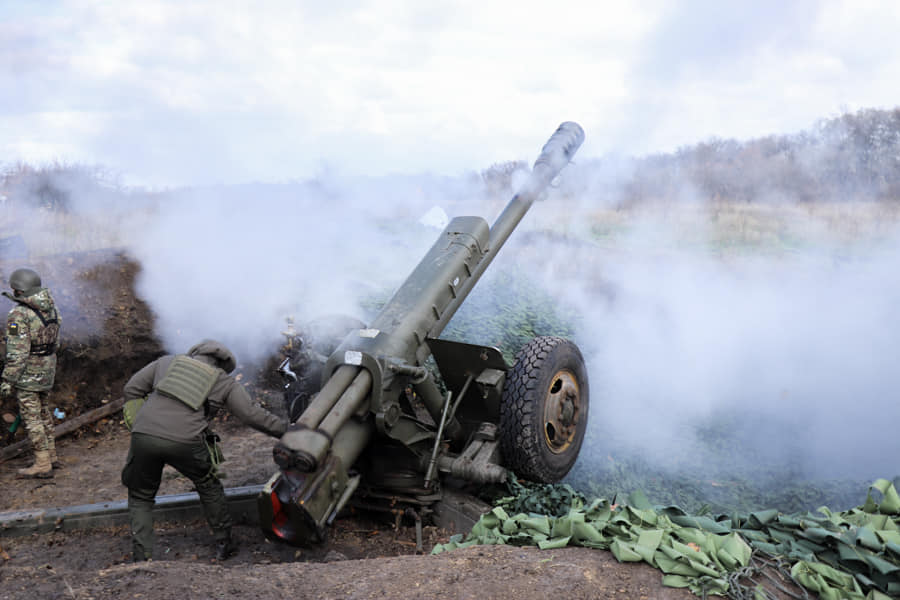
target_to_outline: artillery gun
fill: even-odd
[[[441,498],[443,482],[458,481],[482,484],[506,482],[509,470],[526,479],[542,483],[558,482],[572,468],[583,442],[588,416],[589,394],[587,374],[581,352],[574,343],[559,337],[536,337],[521,349],[510,367],[497,348],[438,339],[441,333],[535,200],[569,162],[585,138],[578,123],[564,121],[545,144],[524,186],[513,196],[491,227],[482,217],[463,216],[452,219],[438,239],[370,325],[354,327],[321,363],[321,389],[307,402],[297,402],[297,394],[287,395],[292,424],[272,451],[279,470],[267,482],[257,499],[261,526],[266,535],[295,544],[323,541],[330,524],[351,498],[362,497],[373,505],[404,506],[418,518]],[[280,368],[288,388],[297,381],[288,357]],[[438,376],[426,363],[432,357]]]

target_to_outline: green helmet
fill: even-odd
[[[12,289],[17,291],[26,292],[34,288],[39,288],[41,284],[40,276],[33,270],[26,268],[21,268],[14,271],[9,278],[9,284]]]

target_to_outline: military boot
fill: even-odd
[[[61,469],[63,466],[58,457],[56,450],[55,444],[51,441],[48,450],[48,452],[52,468],[55,469]]]
[[[63,463],[59,459],[54,447],[54,449],[49,450],[49,455],[51,463],[52,469],[63,469]]]
[[[238,553],[239,547],[236,541],[229,535],[228,537],[217,541],[216,548],[216,561],[224,561]]]
[[[52,466],[49,451],[35,451],[35,463],[29,468],[18,469],[17,474],[17,478],[53,478]]]

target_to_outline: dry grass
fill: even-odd
[[[593,211],[590,217],[592,236],[603,245],[616,246],[641,240],[657,247],[697,248],[725,255],[746,252],[770,254],[787,253],[826,245],[852,247],[870,245],[895,235],[900,224],[900,205],[880,202],[821,203],[809,204],[753,204],[719,201],[706,204],[699,203],[683,204],[662,203],[623,209],[604,209]]]
[[[540,206],[535,207],[541,227],[572,238],[589,238],[606,248],[643,246],[655,250],[673,248],[702,251],[725,256],[746,253],[778,254],[795,252],[823,246],[852,248],[875,244],[896,234],[900,220],[900,203],[866,201],[809,203],[805,204],[742,203],[719,200],[705,203],[699,202],[682,203],[668,202],[647,203],[626,208],[606,207],[592,210],[585,216],[578,213],[583,211]],[[0,200],[0,240],[12,236],[21,236],[30,256],[36,257],[128,245],[124,216],[87,216],[43,209],[26,209]],[[142,218],[130,213],[126,219],[133,224]],[[144,211],[154,210],[145,204]]]

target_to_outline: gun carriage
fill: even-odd
[[[261,525],[266,535],[296,544],[323,540],[332,521],[352,497],[410,507],[418,515],[441,498],[443,483],[451,479],[480,484],[505,482],[510,470],[525,479],[546,483],[559,481],[572,468],[581,447],[587,423],[589,398],[588,380],[582,354],[573,341],[551,336],[536,337],[518,352],[514,365],[508,365],[497,348],[443,340],[439,336],[535,200],[571,160],[585,138],[578,123],[564,121],[545,144],[525,185],[514,195],[491,226],[480,216],[462,216],[452,219],[424,257],[370,324],[346,323],[343,339],[334,347],[314,349],[321,359],[312,372],[320,379],[320,389],[308,400],[301,398],[299,368],[288,355],[281,367],[292,425],[272,450],[278,469],[257,497]],[[425,363],[432,357],[439,377]]]

